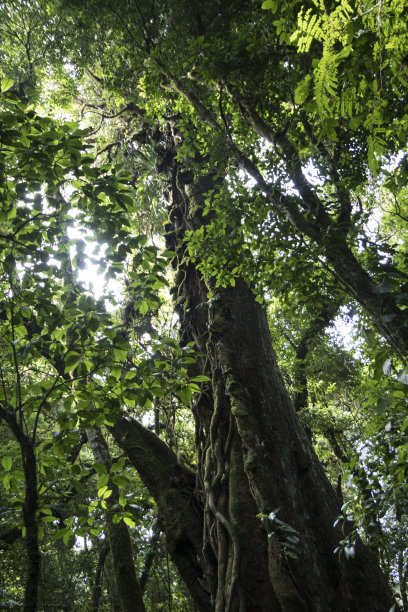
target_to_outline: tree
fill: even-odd
[[[102,241],[111,240],[111,269],[122,270],[128,261],[128,302],[115,329],[107,319],[102,337],[114,340],[113,358],[105,340],[106,357],[98,363],[109,393],[98,389],[94,371],[80,355],[88,343],[76,349],[76,331],[64,354],[64,372],[78,372],[83,382],[74,390],[82,409],[72,411],[82,428],[104,424],[137,471],[155,501],[168,550],[199,610],[385,610],[394,602],[373,556],[361,543],[347,519],[339,524],[340,504],[302,428],[277,366],[263,303],[263,290],[277,293],[275,272],[288,279],[288,261],[275,262],[284,248],[293,258],[293,293],[324,299],[330,308],[307,306],[310,331],[301,335],[297,360],[306,360],[306,340],[320,332],[319,315],[327,325],[338,304],[356,299],[399,358],[405,358],[408,346],[403,291],[393,279],[406,281],[403,267],[382,261],[386,249],[357,250],[358,240],[367,240],[366,216],[361,204],[369,171],[378,172],[385,149],[397,153],[396,127],[377,144],[384,119],[377,116],[375,124],[353,122],[341,103],[333,112],[329,106],[340,78],[349,78],[353,89],[352,112],[361,103],[355,53],[338,51],[337,21],[354,24],[347,8],[327,7],[332,23],[304,7],[297,22],[298,3],[287,3],[274,17],[256,4],[211,2],[200,8],[194,3],[121,3],[49,5],[48,15],[62,15],[66,36],[73,37],[68,60],[87,77],[83,90],[109,96],[109,106],[89,97],[84,103],[101,117],[100,131],[105,121],[117,119],[115,139],[104,143],[98,154],[116,155],[132,173],[137,197],[152,174],[167,206],[166,247],[174,272],[173,295],[180,328],[179,344],[159,338],[148,314],[159,305],[153,292],[166,281],[159,275],[166,263],[153,245],[144,246],[133,235],[138,205],[123,187],[121,176],[107,179],[94,166],[80,171],[73,153],[76,197],[82,218]],[[129,401],[139,413],[156,398],[162,401],[170,387],[178,403],[190,406],[195,425],[196,470],[192,471],[176,455],[173,441],[150,431],[129,413]],[[381,59],[382,97],[395,100],[395,67]],[[348,35],[363,52],[382,33],[370,20],[368,42],[352,27]],[[146,357],[136,348],[146,332],[161,353],[160,359]],[[171,347],[182,361],[176,377],[169,373],[165,347]],[[315,187],[308,178],[304,166],[312,162],[319,171],[322,183]],[[319,60],[319,44],[325,27],[333,39]],[[404,134],[400,99],[394,104],[399,133]],[[373,63],[363,70],[374,91]],[[343,555],[333,555],[340,541],[346,542]],[[108,477],[102,495],[108,513]],[[140,319],[146,324],[135,344]],[[305,389],[304,374],[296,376]],[[193,346],[199,353],[188,359]],[[326,283],[325,268],[333,277]],[[364,151],[369,141],[368,163]],[[311,274],[317,281],[310,289]],[[381,366],[389,354],[381,354]]]

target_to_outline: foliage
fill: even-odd
[[[156,333],[146,322],[146,315],[160,306],[159,290],[168,284],[162,273],[172,252],[159,254],[157,247],[147,244],[146,235],[134,235],[123,216],[123,210],[134,205],[127,188],[128,180],[116,167],[93,168],[93,159],[84,150],[83,138],[88,133],[70,122],[60,125],[38,115],[7,90],[13,84],[4,79],[1,119],[2,131],[2,231],[1,280],[2,302],[0,336],[2,350],[1,373],[1,416],[7,423],[9,414],[17,425],[12,434],[20,432],[34,444],[38,471],[38,532],[46,548],[55,551],[43,554],[57,555],[59,539],[71,548],[76,537],[95,538],[104,530],[100,510],[105,508],[108,494],[106,469],[81,454],[80,430],[87,427],[113,423],[123,401],[131,409],[136,405],[151,410],[154,399],[174,396],[179,402],[188,404],[193,393],[199,391],[200,377],[188,381],[185,363],[195,362],[192,347],[179,348],[173,339]],[[123,273],[125,252],[132,251],[131,266],[127,272],[128,288],[133,300],[125,306],[132,311],[132,332],[105,309],[103,300],[97,300],[76,278],[87,257],[83,237],[69,239],[69,231],[80,222],[87,232],[84,238],[89,240],[91,228],[107,247],[99,268],[108,278]],[[5,499],[2,505],[3,530],[24,529],[21,514],[24,501],[25,478],[16,445],[9,431],[3,429],[1,484]],[[116,517],[132,527],[144,517],[137,497],[125,491],[130,482],[123,469],[125,461],[123,457],[111,467],[112,479],[122,490]],[[3,601],[20,596],[11,586],[3,596]],[[101,218],[90,216],[97,202],[104,209]],[[149,349],[145,348],[142,340],[148,329],[151,335]],[[99,475],[93,492],[90,478],[95,472]],[[53,587],[50,575],[47,591]]]

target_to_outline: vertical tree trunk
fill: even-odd
[[[117,523],[113,522],[113,509],[119,500],[119,488],[110,480],[108,486],[112,493],[106,500],[107,510],[105,514],[106,524],[118,591],[120,598],[123,612],[144,612],[145,608],[139,582],[136,575],[128,529],[123,520]],[[88,440],[96,461],[104,465],[109,473],[111,462],[108,446],[99,428],[86,429]]]
[[[103,571],[105,563],[106,558],[109,551],[109,543],[105,540],[101,543],[99,552],[98,557],[97,567],[96,567],[94,584],[92,594],[92,612],[99,612],[99,608],[102,591]]]
[[[245,471],[259,511],[267,516],[272,512],[272,520],[264,521],[269,537],[269,562],[271,582],[283,610],[384,610],[391,608],[392,600],[386,584],[372,556],[361,544],[357,544],[356,559],[340,559],[332,553],[344,535],[332,526],[340,512],[337,498],[324,473],[297,418],[295,411],[282,381],[271,346],[266,317],[246,286],[238,282],[236,287],[221,291],[221,299],[213,302],[209,315],[218,366],[224,373],[226,390],[242,443]],[[299,539],[295,547],[296,559],[290,557],[292,528]]]
[[[40,569],[41,559],[38,538],[38,528],[36,514],[38,507],[37,474],[37,467],[35,453],[32,442],[26,439],[21,444],[23,470],[25,478],[25,498],[23,506],[23,518],[26,531],[25,536],[28,563],[27,576],[24,597],[24,612],[34,612],[37,610],[38,588],[40,576]]]
[[[37,606],[41,564],[41,557],[38,538],[38,527],[36,514],[38,509],[37,465],[34,446],[33,442],[24,432],[14,413],[0,406],[0,418],[6,422],[19,444],[22,456],[22,463],[25,485],[25,496],[22,511],[25,530],[25,543],[27,554],[27,574],[24,595],[24,603],[23,608],[24,612],[36,612]]]

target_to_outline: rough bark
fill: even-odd
[[[196,421],[197,475],[195,483],[190,472],[178,466],[176,456],[157,436],[134,421],[122,419],[112,429],[115,437],[139,472],[144,482],[156,499],[170,554],[189,588],[199,610],[266,610],[288,612],[299,611],[389,610],[393,602],[384,578],[369,551],[358,541],[356,559],[347,561],[332,554],[344,534],[332,526],[340,513],[338,500],[300,424],[281,377],[272,348],[266,315],[244,282],[238,281],[235,287],[216,288],[211,278],[203,279],[187,257],[185,233],[205,223],[201,213],[205,193],[218,185],[211,175],[194,180],[193,173],[175,159],[176,149],[172,126],[159,140],[166,142],[166,154],[160,166],[167,175],[167,196],[170,206],[167,245],[178,254],[173,263],[176,270],[174,297],[180,319],[182,344],[193,340],[204,356],[196,367],[211,378],[211,385],[204,387],[193,408]],[[263,527],[257,517],[258,512],[265,517]],[[294,533],[296,546],[289,546]]]
[[[36,612],[37,608],[38,593],[41,565],[41,557],[38,538],[38,529],[36,513],[38,508],[37,469],[37,464],[35,454],[34,443],[23,431],[14,414],[8,411],[4,408],[0,406],[0,416],[7,424],[14,435],[20,447],[22,458],[22,462],[25,484],[25,496],[22,511],[25,530],[25,544],[27,555],[27,573],[24,594],[24,599],[23,608],[24,612]]]
[[[99,552],[98,557],[97,567],[96,567],[94,583],[92,593],[92,612],[98,612],[99,608],[102,591],[103,571],[105,563],[106,558],[109,551],[109,545],[106,540],[101,543]]]
[[[273,521],[265,523],[269,533],[271,582],[283,610],[385,610],[393,604],[384,579],[370,554],[359,543],[356,560],[340,560],[332,554],[343,534],[332,527],[340,511],[337,498],[324,473],[298,421],[296,413],[285,389],[272,350],[265,316],[249,291],[241,282],[233,289],[224,290],[223,300],[218,300],[210,311],[210,322],[219,364],[225,374],[225,386],[243,445],[245,470],[259,510],[265,515],[276,511],[279,519],[296,531],[300,538],[297,560],[288,558],[285,552],[285,535]]]
[[[38,528],[36,514],[38,507],[37,474],[37,466],[33,444],[29,440],[25,440],[21,445],[23,469],[25,480],[25,498],[23,506],[23,518],[26,531],[25,538],[28,562],[27,576],[24,597],[24,603],[23,608],[24,612],[35,612],[37,609],[38,589],[39,583],[41,559],[38,538]]]
[[[361,542],[357,541],[355,559],[346,560],[332,554],[345,533],[333,526],[340,513],[338,500],[298,420],[296,412],[283,383],[272,347],[265,313],[245,283],[238,280],[234,287],[217,288],[212,279],[203,277],[189,259],[185,239],[187,230],[195,230],[212,218],[202,216],[205,194],[211,189],[216,190],[222,179],[209,175],[195,178],[190,168],[177,160],[177,143],[180,139],[176,126],[170,122],[166,129],[152,136],[157,144],[158,165],[166,177],[165,195],[169,202],[169,222],[167,226],[167,247],[177,253],[173,263],[176,272],[173,296],[180,320],[182,344],[193,340],[203,356],[196,364],[196,373],[208,375],[211,381],[202,391],[192,407],[196,423],[197,477],[178,464],[176,456],[157,435],[130,419],[119,419],[111,431],[157,502],[161,526],[166,534],[168,550],[200,611],[244,610],[282,612],[308,611],[312,612],[333,611],[382,612],[393,606],[392,596],[374,558]]]
[[[119,490],[116,484],[110,480],[108,486],[112,493],[105,501],[107,506],[105,514],[106,525],[112,557],[117,586],[122,606],[123,612],[144,612],[145,608],[139,582],[137,578],[134,563],[130,538],[127,526],[122,520],[117,523],[113,522],[114,506],[119,502]],[[109,473],[111,465],[111,460],[108,446],[99,428],[86,429],[89,443],[96,461],[103,464]]]

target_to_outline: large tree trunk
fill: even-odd
[[[196,423],[197,469],[195,488],[191,480],[176,463],[175,455],[154,435],[137,424],[122,419],[113,429],[116,440],[124,448],[157,501],[169,549],[200,610],[339,611],[385,611],[393,605],[392,596],[374,559],[361,543],[356,542],[356,558],[348,560],[333,554],[344,533],[333,525],[340,511],[337,498],[300,424],[281,377],[272,347],[265,313],[243,281],[238,281],[234,287],[216,288],[211,278],[204,279],[188,259],[185,239],[186,231],[196,229],[204,223],[202,212],[205,193],[210,189],[217,189],[217,183],[210,175],[194,181],[193,172],[175,160],[176,149],[170,131],[160,139],[168,144],[162,166],[167,173],[167,195],[170,205],[170,222],[167,227],[168,247],[177,252],[174,297],[180,319],[182,344],[193,340],[204,356],[194,373],[207,374],[212,383],[203,390],[193,408]]]

